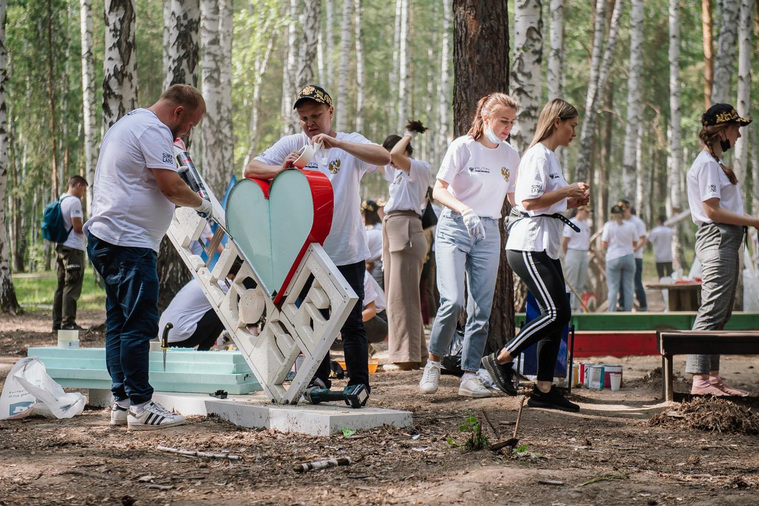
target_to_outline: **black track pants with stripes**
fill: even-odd
[[[515,356],[537,342],[537,354],[538,362],[537,377],[538,381],[553,381],[553,374],[559,350],[562,331],[571,318],[571,307],[567,297],[562,269],[560,261],[552,259],[544,252],[538,252],[507,250],[507,260],[511,268],[524,282],[537,301],[542,313],[536,318],[526,323],[519,332],[505,347],[511,356]]]

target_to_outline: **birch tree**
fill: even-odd
[[[218,116],[221,142],[218,146],[221,151],[221,165],[216,168],[204,166],[205,171],[214,175],[208,183],[214,188],[218,195],[222,195],[234,171],[234,145],[232,99],[232,52],[234,28],[234,21],[233,0],[219,0],[219,36],[221,52],[221,67],[219,71],[219,92],[220,96]],[[206,143],[204,153],[211,147]]]
[[[325,41],[324,45],[325,51],[324,61],[325,73],[324,83],[320,83],[328,90],[331,90],[333,85],[333,68],[332,61],[334,50],[333,19],[334,19],[334,0],[325,0],[325,9],[326,19],[324,23],[324,33],[323,37]]]
[[[550,24],[549,28],[550,46],[548,54],[548,59],[547,74],[546,78],[548,91],[548,101],[552,100],[556,98],[562,98],[563,92],[563,77],[564,41],[564,0],[550,0]]]
[[[355,130],[358,132],[363,132],[364,110],[364,87],[365,83],[364,54],[362,36],[361,20],[362,12],[361,0],[354,0],[354,22],[355,40],[356,62],[356,103]]]
[[[392,69],[389,76],[390,92],[390,97],[396,97],[398,94],[398,83],[400,68],[400,52],[401,22],[404,0],[395,0],[395,7],[394,26],[392,51],[393,59]],[[389,120],[395,119],[397,109],[394,104],[388,103],[387,107],[388,113]]]
[[[95,129],[96,114],[95,103],[95,78],[93,58],[92,0],[80,0],[80,26],[81,48],[82,84],[82,98],[83,114],[85,177],[91,189],[94,181],[94,173],[97,163],[97,133]],[[87,191],[86,196],[86,207],[88,215],[91,213],[92,191]]]
[[[163,86],[164,90],[174,84],[187,84],[197,87],[198,83],[199,43],[200,7],[199,0],[167,0],[169,7],[168,13],[169,17],[167,24],[168,32],[168,45],[166,49],[166,69]]]
[[[59,180],[60,178],[58,162],[58,131],[56,105],[54,61],[55,59],[53,47],[53,15],[52,0],[47,0],[46,47],[47,67],[48,101],[50,113],[49,124],[49,134],[51,165],[51,176],[52,180],[51,191],[51,199],[56,199],[60,196]]]
[[[452,14],[452,0],[442,0],[443,7],[442,26],[441,54],[440,59],[440,68],[437,97],[438,101],[438,116],[439,124],[437,129],[434,129],[437,137],[435,141],[436,149],[437,154],[443,153],[447,147],[450,133],[450,117],[451,105],[450,74],[449,68],[451,56],[450,53],[450,30]],[[441,159],[439,157],[434,160],[437,162]]]
[[[105,72],[103,88],[103,100],[104,126],[106,130],[125,114],[137,107],[138,86],[136,68],[135,45],[135,27],[136,17],[134,0],[105,0]]]
[[[336,126],[338,132],[345,131],[348,127],[348,108],[349,72],[349,65],[352,36],[351,25],[353,5],[352,0],[344,0],[343,5],[341,27],[340,63],[339,65],[336,96],[332,95],[337,103],[336,110]]]
[[[318,44],[319,29],[321,25],[321,4],[320,0],[305,1],[300,20],[301,30],[302,34],[299,53],[296,83],[294,91],[299,90],[308,84],[314,83],[314,66],[316,59]]]
[[[743,117],[750,117],[751,109],[750,95],[751,81],[751,57],[753,49],[752,45],[753,32],[752,13],[754,6],[754,0],[742,0],[739,19],[738,36],[739,51],[738,72],[737,111]],[[746,135],[737,140],[735,148],[734,168],[739,179],[746,174],[748,165],[748,142],[751,137],[745,131]]]
[[[627,103],[627,123],[625,129],[625,135],[623,161],[623,188],[634,188],[636,179],[635,154],[642,107],[640,80],[642,73],[644,10],[644,0],[632,0],[630,19],[630,52]],[[636,200],[636,207],[640,210],[641,203]]]
[[[705,109],[708,109],[711,105],[712,88],[714,80],[713,33],[712,0],[702,0],[702,36],[704,60],[704,89]]]
[[[283,65],[282,93],[281,102],[281,113],[283,125],[283,134],[288,135],[296,132],[296,121],[292,109],[292,105],[294,96],[297,92],[296,87],[296,73],[298,69],[297,61],[298,41],[298,27],[297,18],[299,6],[298,0],[290,0],[289,4],[288,15],[286,58],[285,65]]]
[[[409,72],[410,68],[409,49],[409,20],[410,0],[402,0],[399,39],[399,73],[397,103],[398,115],[397,120],[396,131],[401,132],[408,120],[409,108],[409,85],[410,77]]]
[[[731,101],[730,92],[735,63],[739,17],[742,2],[734,0],[726,0],[722,2],[722,15],[714,71],[714,79],[711,99],[712,103],[722,103]]]
[[[20,307],[16,297],[10,269],[10,249],[7,234],[6,197],[7,179],[9,162],[8,149],[8,122],[6,98],[6,89],[8,78],[6,65],[7,53],[5,38],[6,28],[7,0],[0,0],[0,202],[4,203],[0,207],[0,313],[9,313],[16,314]]]
[[[667,184],[669,191],[669,198],[666,203],[667,215],[672,216],[675,210],[681,210],[683,206],[682,175],[683,169],[682,164],[683,156],[681,136],[680,49],[680,18],[679,14],[680,0],[669,0],[669,33],[670,93],[669,156],[670,165],[667,174]],[[678,224],[673,235],[673,248],[675,261],[682,269],[684,256],[683,249],[683,225]]]
[[[532,139],[540,109],[542,94],[542,65],[543,39],[542,0],[516,0],[514,14],[514,40],[515,46],[513,64],[511,75],[511,95],[519,104],[519,108],[511,135],[511,142],[520,154],[524,152]]]

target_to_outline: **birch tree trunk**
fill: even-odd
[[[363,49],[361,20],[362,12],[361,0],[354,0],[355,40],[356,62],[356,105],[355,128],[356,132],[363,132],[364,125],[363,120],[365,75],[364,64],[364,53]]]
[[[321,25],[321,4],[320,0],[312,0],[305,2],[300,21],[302,33],[298,62],[296,85],[294,89],[296,92],[308,84],[312,84],[314,80],[314,66],[316,59],[318,44],[319,29]]]
[[[80,0],[81,61],[82,71],[82,92],[84,140],[84,153],[85,177],[91,189],[94,181],[94,173],[97,163],[97,133],[95,129],[96,114],[95,103],[95,78],[93,58],[92,9],[92,0]],[[87,216],[91,216],[92,191],[86,191],[86,204]]]
[[[542,63],[543,41],[542,0],[515,0],[514,27],[515,44],[513,64],[511,75],[511,95],[520,104],[510,139],[512,144],[518,152],[523,153],[529,144],[534,133],[540,109],[540,102],[542,98]]]
[[[199,0],[165,0],[169,7],[166,26],[168,30],[168,47],[164,48],[166,55],[166,70],[164,77],[163,90],[174,84],[187,84],[198,87],[199,40],[198,36],[200,21],[200,5]]]
[[[751,85],[751,57],[753,49],[753,23],[752,16],[754,5],[754,0],[741,0],[740,23],[738,29],[738,42],[739,46],[737,108],[738,113],[743,117],[751,117],[750,91]],[[738,139],[735,146],[735,155],[733,167],[740,181],[746,174],[748,167],[748,144],[751,137],[744,129],[745,136]]]
[[[396,131],[402,132],[408,119],[409,105],[409,72],[410,68],[409,49],[408,44],[409,40],[409,20],[410,0],[402,0],[399,40],[399,73],[397,103],[398,116],[397,118]]]
[[[474,115],[478,99],[492,92],[509,89],[509,60],[502,55],[509,54],[508,1],[501,0],[484,3],[477,0],[456,0],[453,7],[454,39],[453,43],[454,81],[454,133],[458,136],[465,134]],[[501,255],[493,304],[490,317],[490,327],[486,353],[499,350],[514,334],[514,296],[515,286],[513,274],[505,259],[506,255]],[[500,226],[502,248],[506,241],[505,229]],[[505,198],[502,213],[508,216],[509,204]]]
[[[722,4],[722,15],[714,72],[711,101],[713,103],[731,102],[730,92],[735,63],[739,17],[742,2],[735,0],[724,0]]]
[[[390,93],[391,98],[398,96],[398,83],[400,68],[400,50],[399,52],[401,33],[401,21],[403,9],[403,4],[404,0],[396,0],[395,6],[394,29],[394,34],[392,50],[393,66],[389,77]],[[396,104],[387,104],[388,118],[391,125],[394,120],[397,124],[397,117],[396,119],[397,109]]]
[[[680,19],[679,14],[680,0],[669,0],[669,28],[670,96],[669,154],[670,166],[667,172],[667,185],[669,189],[669,194],[667,210],[670,217],[683,208],[682,184],[683,160],[681,133],[680,52]],[[678,224],[673,235],[673,246],[674,259],[679,268],[684,268],[683,262],[684,256],[683,239],[684,227]]]
[[[625,137],[623,159],[623,188],[631,188],[636,187],[636,181],[637,173],[635,165],[635,154],[642,107],[640,80],[642,73],[643,34],[644,26],[644,0],[631,0],[630,29],[631,33],[627,104],[627,122],[625,130]],[[640,203],[636,201],[636,207],[640,210]]]
[[[601,45],[603,38],[605,11],[605,1],[597,0],[597,6],[593,52],[591,67],[591,75],[586,98],[586,115],[582,123],[580,143],[580,150],[578,158],[576,179],[580,181],[586,181],[589,175],[592,157],[593,137],[598,99],[601,91],[605,87],[615,50],[619,28],[619,19],[621,14],[622,0],[613,0],[614,6],[609,27],[609,34],[600,64],[596,72],[597,80],[593,82],[593,68],[595,60],[601,52]],[[624,187],[623,192],[633,190]]]
[[[209,183],[212,187],[216,195],[222,196],[234,171],[234,143],[232,97],[232,57],[234,26],[233,0],[219,0],[219,27],[221,54],[221,68],[219,74],[219,91],[220,95],[219,110],[219,125],[221,137],[219,147],[221,151],[221,165],[217,167],[204,166],[205,173],[211,176]],[[212,147],[204,143],[204,153],[208,152]]]
[[[59,198],[60,192],[59,182],[58,149],[56,106],[54,64],[52,28],[54,12],[53,14],[52,0],[47,0],[47,16],[46,33],[47,57],[48,83],[48,100],[50,112],[49,135],[51,150],[50,154],[51,158],[51,175],[52,179],[51,194],[51,200]]]
[[[163,14],[162,18],[164,21],[162,35],[162,39],[163,43],[162,48],[163,70],[162,74],[165,78],[169,73],[170,61],[169,50],[171,43],[171,31],[170,24],[172,9],[172,0],[162,0]]]
[[[137,80],[135,50],[135,25],[136,17],[134,0],[105,0],[105,72],[103,90],[104,130],[106,130],[125,114],[137,107],[138,84]]]
[[[447,148],[451,132],[450,117],[451,106],[450,73],[450,62],[451,58],[450,49],[451,24],[452,12],[452,0],[442,0],[443,7],[440,67],[437,98],[438,98],[438,112],[439,128],[436,129],[436,150],[438,157],[435,161],[436,166],[442,158],[442,154]]]
[[[564,39],[564,0],[550,0],[550,21],[549,34],[550,38],[549,45],[547,75],[548,99],[549,101],[563,96],[563,61]]]
[[[702,24],[704,64],[704,88],[705,110],[711,106],[712,100],[712,88],[714,80],[713,33],[712,0],[702,0]]]
[[[270,37],[267,42],[263,55],[257,54],[255,62],[255,68],[256,72],[254,76],[251,109],[251,114],[249,124],[249,150],[243,162],[243,168],[247,166],[250,161],[255,155],[258,149],[259,109],[262,78],[266,71],[272,50],[273,46],[274,38]],[[263,26],[266,33],[266,27],[271,24],[267,23]]]
[[[290,0],[288,14],[286,61],[283,69],[281,111],[283,126],[283,134],[288,135],[296,132],[296,120],[292,108],[294,97],[297,92],[296,87],[296,73],[298,68],[297,64],[298,38],[297,16],[299,5],[298,0]]]
[[[220,5],[218,0],[201,0],[200,6],[201,12],[200,34],[201,46],[201,76],[202,88],[206,106],[206,113],[203,119],[201,130],[203,149],[201,160],[201,167],[204,177],[211,187],[212,191],[217,195],[227,185],[220,174],[225,174],[223,147],[224,126],[222,88],[221,80],[223,71],[224,59],[220,30]]]
[[[326,18],[324,25],[325,53],[324,59],[325,73],[325,77],[323,83],[321,83],[328,91],[332,89],[333,81],[333,68],[332,61],[334,49],[333,23],[334,15],[334,0],[325,0],[326,4],[325,10]]]
[[[349,75],[349,64],[351,44],[351,26],[353,3],[351,0],[343,0],[343,5],[341,27],[340,63],[338,72],[337,95],[332,95],[333,99],[337,104],[336,109],[336,124],[338,132],[344,132],[348,127],[348,94],[350,78]]]
[[[20,307],[16,297],[10,266],[10,249],[7,235],[6,196],[6,187],[9,161],[8,150],[8,120],[6,98],[6,88],[8,81],[8,77],[6,65],[7,52],[5,40],[6,28],[7,0],[0,0],[0,204],[0,255],[0,313],[7,313],[16,314]]]

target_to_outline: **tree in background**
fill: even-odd
[[[165,53],[163,89],[166,89],[174,84],[188,84],[198,87],[199,41],[200,8],[199,0],[164,0],[169,9],[165,13],[167,40],[167,45],[164,49]]]
[[[644,0],[632,0],[631,4],[630,25],[630,48],[627,103],[627,119],[624,144],[622,184],[622,188],[632,188],[636,187],[637,168],[635,164],[635,152],[637,144],[637,138],[641,117],[642,106],[640,84],[642,69],[644,30]],[[636,207],[640,210],[642,203],[636,200]]]
[[[82,97],[84,140],[84,152],[85,158],[84,169],[85,177],[91,189],[94,181],[94,174],[98,159],[97,146],[96,115],[95,82],[95,77],[93,51],[92,0],[80,0],[80,16]],[[86,206],[87,216],[91,214],[92,190],[86,192]]]
[[[542,73],[543,35],[542,4],[541,0],[516,0],[514,14],[514,48],[513,66],[511,72],[511,95],[520,105],[510,137],[510,141],[519,153],[523,153],[531,142],[536,126],[542,99]]]
[[[564,49],[564,4],[565,0],[550,0],[549,9],[550,14],[549,37],[549,46],[547,72],[546,78],[548,91],[548,101],[563,97],[563,81],[564,75],[563,71]]]
[[[730,94],[732,87],[732,78],[734,71],[736,55],[737,37],[741,2],[737,0],[725,0],[721,2],[722,15],[717,45],[717,52],[714,69],[714,79],[711,96],[711,103],[723,103],[732,101]]]
[[[477,102],[481,97],[497,91],[509,90],[509,60],[502,55],[508,54],[509,44],[507,0],[456,0],[453,5],[454,73],[454,135],[459,136],[466,134],[476,111]],[[491,312],[487,348],[490,352],[499,350],[514,334],[514,279],[505,255],[501,255],[493,305]],[[510,209],[509,202],[505,198],[502,213],[506,217]],[[504,227],[499,225],[503,249],[506,239]]]
[[[134,0],[105,0],[105,71],[103,91],[104,130],[108,129],[125,114],[138,107],[138,86],[136,68],[135,39],[135,32],[136,16]]]

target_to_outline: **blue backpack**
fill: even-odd
[[[73,227],[66,229],[65,223],[62,212],[61,205],[62,200],[71,195],[64,195],[59,199],[46,205],[44,209],[41,229],[43,238],[54,243],[62,243],[66,241]]]

